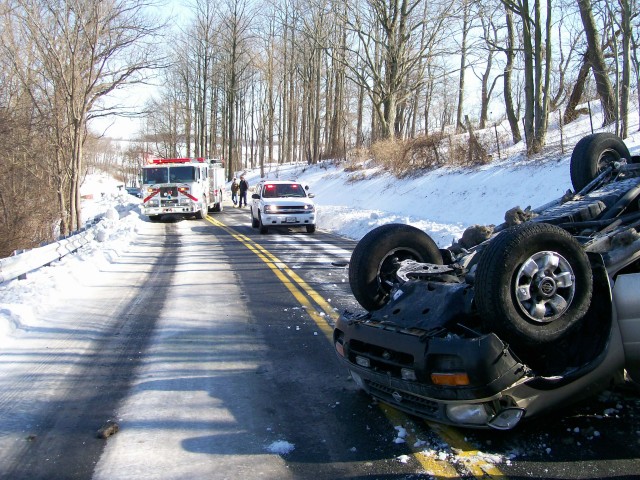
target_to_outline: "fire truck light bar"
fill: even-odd
[[[157,164],[161,164],[184,163],[190,163],[195,162],[204,163],[205,159],[201,157],[199,158],[194,158],[196,159],[188,158],[182,158],[160,159],[153,159],[150,163]]]

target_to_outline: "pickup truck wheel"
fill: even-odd
[[[259,226],[259,222],[254,216],[252,208],[250,212],[251,216],[252,228],[258,228]]]
[[[307,233],[314,233],[316,229],[315,223],[311,225],[307,225],[306,228]]]
[[[389,301],[391,291],[398,283],[396,273],[401,261],[410,259],[420,262],[439,264],[443,263],[442,256],[435,242],[423,231],[411,226],[402,224],[388,224],[376,228],[365,235],[356,246],[352,254],[349,265],[349,282],[354,296],[361,306],[370,311],[379,309]]]
[[[582,247],[568,232],[554,225],[543,223],[525,223],[505,230],[492,240],[481,254],[475,279],[475,304],[485,327],[515,346],[532,346],[551,343],[564,337],[576,327],[589,308],[593,286],[592,272],[588,258]]]
[[[604,132],[585,136],[575,146],[572,153],[570,165],[570,176],[573,187],[576,192],[580,191],[594,179],[597,177],[600,172],[610,164],[623,158],[631,162],[631,156],[629,151],[622,139],[614,134]]]

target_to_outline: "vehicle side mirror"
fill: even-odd
[[[310,198],[314,198],[315,196],[316,195],[311,193],[307,195],[309,199]]]
[[[260,195],[258,194],[254,194],[256,193],[252,194],[251,198],[255,199],[259,199],[260,197]]]

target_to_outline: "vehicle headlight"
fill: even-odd
[[[146,205],[148,207],[158,207],[159,205],[159,201],[156,199],[152,199],[148,201]]]
[[[484,405],[482,404],[450,404],[446,406],[446,414],[449,419],[456,423],[479,425],[485,425],[489,419],[489,415]]]
[[[304,208],[306,212],[311,212],[315,211],[315,207],[316,206],[307,204]]]
[[[265,205],[264,209],[265,213],[277,213],[278,207],[274,205]]]
[[[186,197],[182,197],[181,199],[180,197],[179,204],[182,206],[190,205],[192,203],[191,199],[190,199]]]
[[[500,430],[506,430],[514,428],[525,415],[525,411],[523,408],[515,407],[511,407],[505,409],[501,411],[490,420],[488,424],[492,428]]]

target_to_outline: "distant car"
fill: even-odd
[[[126,187],[126,191],[131,195],[135,196],[138,198],[142,198],[142,194],[140,188],[136,187]]]
[[[272,180],[258,182],[250,204],[252,228],[259,228],[260,233],[266,234],[271,227],[305,227],[308,234],[316,231],[316,212],[312,194],[307,193],[308,187],[304,187],[299,183],[294,181]]]
[[[504,224],[486,228],[477,241],[440,249],[426,233],[409,225],[391,224],[378,227],[363,237],[354,250],[349,264],[349,282],[355,297],[368,313],[344,313],[336,323],[333,338],[338,357],[349,370],[356,384],[374,397],[401,410],[441,423],[472,428],[512,429],[520,422],[597,392],[624,378],[640,380],[640,156],[631,156],[623,141],[610,133],[587,135],[577,143],[571,158],[570,175],[574,191],[535,210],[520,210]]]

